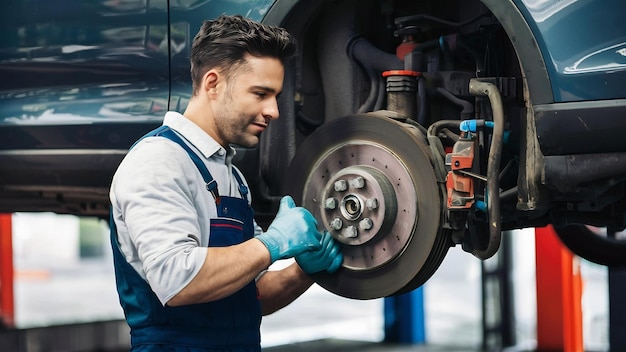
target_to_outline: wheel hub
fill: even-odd
[[[396,158],[383,146],[373,143],[347,143],[331,151],[315,166],[307,181],[303,199],[303,206],[311,211],[316,218],[320,219],[326,230],[330,232],[334,238],[343,244],[344,267],[354,270],[372,270],[394,259],[406,245],[412,232],[404,230],[408,226],[412,226],[417,219],[416,198],[415,190],[409,185],[410,175],[401,161]],[[402,211],[398,212],[399,203],[403,206]],[[393,232],[395,236],[386,236]]]
[[[322,271],[311,276],[323,288],[342,296],[361,299],[377,298],[416,288],[427,280],[441,263],[449,247],[448,239],[441,229],[442,208],[442,194],[433,171],[428,147],[424,136],[409,126],[385,117],[369,115],[355,115],[337,119],[325,124],[308,137],[299,148],[288,170],[285,193],[292,195],[297,203],[308,209],[318,221],[318,230],[329,232],[341,245],[344,261],[339,271],[333,275]]]

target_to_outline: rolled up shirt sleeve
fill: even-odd
[[[208,214],[199,215],[198,211],[207,211],[211,206],[212,200],[195,168],[182,148],[170,142],[165,142],[160,138],[149,138],[137,144],[120,165],[111,186],[111,198],[120,246],[127,260],[148,283],[160,301],[164,305],[187,285],[197,274],[204,263],[207,253],[209,231],[199,218]]]

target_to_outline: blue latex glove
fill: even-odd
[[[331,274],[337,271],[340,267],[343,261],[343,256],[341,252],[339,244],[334,239],[326,230],[322,235],[322,245],[318,250],[305,252],[295,257],[297,262],[304,272],[308,274],[311,274],[325,270]]]
[[[276,217],[269,227],[267,231],[260,235],[256,236],[267,248],[270,253],[272,263],[279,259],[290,258],[307,251],[318,250],[321,246],[321,235],[316,227],[317,223],[315,219],[309,211],[301,207],[296,207],[293,200],[290,196],[285,196],[281,200],[279,209]]]

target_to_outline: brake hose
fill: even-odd
[[[483,260],[491,257],[498,251],[501,241],[501,230],[499,186],[499,171],[504,135],[504,118],[503,105],[500,93],[496,85],[488,82],[483,82],[477,79],[471,79],[469,85],[469,90],[472,95],[488,97],[491,105],[493,116],[493,127],[491,144],[489,152],[487,170],[487,203],[489,222],[489,240],[487,246],[484,250],[474,249],[471,253],[478,258]]]

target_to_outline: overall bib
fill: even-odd
[[[260,351],[260,332],[261,312],[256,285],[254,280],[237,292],[226,298],[212,302],[175,307],[163,306],[147,283],[126,260],[119,247],[115,223],[111,217],[110,225],[117,289],[126,318],[131,330],[132,351],[188,351],[221,352],[230,351],[237,352]],[[185,149],[203,177],[208,191],[212,194],[216,202],[218,217],[211,220],[209,246],[220,247],[238,244],[252,238],[254,234],[253,211],[247,200],[248,190],[238,172],[233,172],[238,183],[241,198],[220,196],[217,190],[217,184],[200,158],[173,130],[166,126],[161,126],[142,137],[161,136],[176,142]]]

